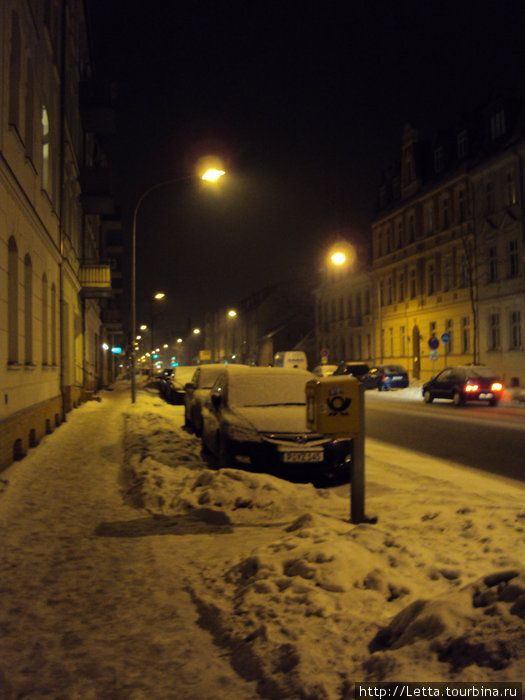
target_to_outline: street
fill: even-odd
[[[167,404],[141,385],[136,404],[130,405],[129,384],[125,383],[72,411],[67,421],[0,476],[1,591],[0,698],[48,698],[142,700],[245,700],[313,697],[334,700],[349,697],[355,680],[514,681],[524,676],[523,620],[517,598],[525,589],[523,562],[524,485],[370,439],[366,443],[366,510],[375,523],[349,523],[349,488],[321,489],[239,469],[209,469],[202,456],[199,439],[182,429],[183,407]],[[478,597],[495,602],[488,616]]]
[[[402,400],[403,392],[390,392],[387,396],[369,390],[366,394],[366,436],[396,445],[518,480],[525,480],[525,408],[513,407],[503,403],[494,408],[481,404],[470,404],[457,409],[448,401],[436,401],[429,405],[420,400]]]

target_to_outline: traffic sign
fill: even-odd
[[[431,349],[429,353],[429,359],[433,361],[433,362],[437,360],[439,356],[438,350],[434,349]]]
[[[320,356],[323,357],[328,357],[329,351],[329,350],[325,348],[320,351]]]
[[[450,342],[450,334],[445,332],[441,336],[441,340],[443,343],[447,343]]]
[[[429,346],[432,350],[436,350],[439,346],[439,341],[437,338],[433,337],[428,340],[428,344]]]

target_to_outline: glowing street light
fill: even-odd
[[[233,309],[228,311],[228,316],[231,318],[235,318],[237,316],[237,312]]]
[[[332,263],[337,266],[342,265],[346,262],[347,259],[345,254],[342,252],[336,252],[332,254],[331,259]]]
[[[198,328],[194,328],[196,329],[193,329],[193,334],[196,335],[200,334],[201,332],[202,331]]]
[[[204,173],[201,177],[202,180],[209,181],[215,181],[224,175],[225,175],[225,171],[213,168],[211,168]]]
[[[165,293],[161,292],[159,292],[155,294],[154,297],[156,300],[160,300],[164,298],[165,297]]]
[[[132,252],[131,261],[132,269],[131,292],[131,338],[134,338],[136,334],[136,238],[137,218],[138,212],[143,201],[153,191],[167,185],[190,180],[192,179],[192,175],[185,175],[180,177],[171,179],[157,183],[144,191],[138,200],[133,213],[132,230]],[[132,403],[136,403],[136,378],[135,374],[136,370],[135,364],[136,356],[135,345],[132,341],[131,346],[131,399]],[[203,181],[214,182],[226,173],[218,167],[209,167],[201,177]]]

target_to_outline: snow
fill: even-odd
[[[199,440],[182,430],[184,407],[168,405],[141,385],[136,405],[129,402],[129,387],[124,384],[73,411],[65,424],[0,475],[2,618],[0,693],[1,698],[153,698],[251,700],[260,697],[334,699],[349,697],[353,681],[518,681],[525,676],[525,489],[522,484],[371,440],[366,440],[366,512],[378,522],[349,523],[349,486],[324,490],[238,469],[217,470],[202,457]],[[388,400],[389,394],[374,392],[373,400]],[[410,389],[394,393],[409,399]]]

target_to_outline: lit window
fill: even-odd
[[[48,115],[46,107],[44,105],[42,108],[41,122],[42,130],[42,189],[49,192],[50,158],[50,132]]]

